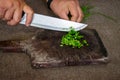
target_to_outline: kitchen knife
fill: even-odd
[[[34,13],[32,22],[31,22],[30,26],[32,26],[40,28],[52,30],[61,31],[68,31],[72,28],[71,27],[76,31],[78,31],[83,29],[88,26],[86,25],[88,24],[79,23],[67,20],[57,18],[48,16],[35,13]],[[25,13],[20,23],[21,24],[25,24],[26,19],[26,15]]]

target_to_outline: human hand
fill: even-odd
[[[76,22],[80,22],[82,20],[83,16],[83,14],[79,4],[78,0],[53,0],[51,3],[50,7],[53,12],[61,18],[68,20],[69,20],[68,14],[70,13],[71,15],[71,20]]]
[[[0,0],[0,19],[7,21],[7,24],[10,25],[14,25],[18,24],[21,20],[23,10],[27,15],[26,20],[26,21],[25,25],[26,23],[26,26],[29,26],[30,22],[31,23],[33,15],[33,10],[26,4],[24,0]]]

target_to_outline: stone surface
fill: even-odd
[[[0,52],[0,80],[82,80],[120,80],[120,15],[119,17],[120,13],[119,9],[120,9],[119,3],[120,5],[120,0],[90,0],[85,1],[79,0],[81,1],[81,5],[84,4],[89,4],[94,6],[96,7],[92,10],[94,11],[98,11],[111,16],[115,18],[118,22],[119,23],[116,23],[102,16],[98,15],[94,15],[90,17],[86,23],[89,24],[88,28],[96,29],[100,36],[109,54],[108,55],[111,61],[109,64],[105,65],[97,65],[81,66],[67,67],[57,68],[39,69],[32,69],[29,59],[29,58],[26,54],[20,53],[4,53]],[[23,33],[22,37],[23,36],[25,35],[28,36],[29,33],[34,34],[34,29],[32,29],[33,32],[31,33],[28,28],[26,30],[29,32],[23,32],[26,27],[21,26],[11,27],[2,22],[0,22],[0,39],[3,40],[9,39],[13,39],[14,36],[18,36],[18,32],[19,34]],[[54,16],[47,8],[45,4],[45,3],[42,2],[42,0],[27,0],[29,4],[30,5],[34,8],[35,12],[48,15]],[[37,29],[35,29],[35,33]],[[13,36],[12,37],[12,38],[9,37]]]

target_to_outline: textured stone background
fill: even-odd
[[[19,53],[4,53],[0,52],[0,80],[120,80],[120,9],[120,0],[79,0],[81,1],[81,5],[85,4],[89,4],[95,6],[95,7],[93,10],[93,11],[98,12],[98,11],[110,16],[111,16],[117,20],[119,22],[117,23],[116,23],[104,17],[99,15],[95,15],[91,16],[87,22],[85,22],[89,25],[88,28],[96,29],[100,36],[109,54],[109,57],[111,61],[109,64],[105,65],[94,65],[84,66],[64,67],[58,68],[38,69],[32,69],[31,64],[30,66],[29,56],[25,55],[27,54]],[[36,32],[42,30],[33,27],[29,27],[29,28],[22,25],[18,25],[14,27],[11,27],[5,24],[7,23],[0,21],[0,40],[17,39],[23,39],[31,36],[35,34]],[[47,15],[54,16],[52,12],[48,10],[45,3],[40,0],[27,0],[27,1],[35,11],[35,12]]]

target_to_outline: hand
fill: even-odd
[[[80,22],[82,20],[83,16],[82,9],[81,11],[80,6],[78,0],[53,0],[51,3],[50,7],[53,12],[61,18],[68,20],[69,20],[68,14],[70,13],[72,17],[71,18],[72,21]]]
[[[22,14],[23,10],[27,15],[27,19],[25,24],[27,25],[25,26],[29,26],[30,22],[31,23],[33,15],[33,10],[26,4],[24,0],[0,0],[0,19],[7,21],[7,24],[11,25],[15,25],[21,21]]]

